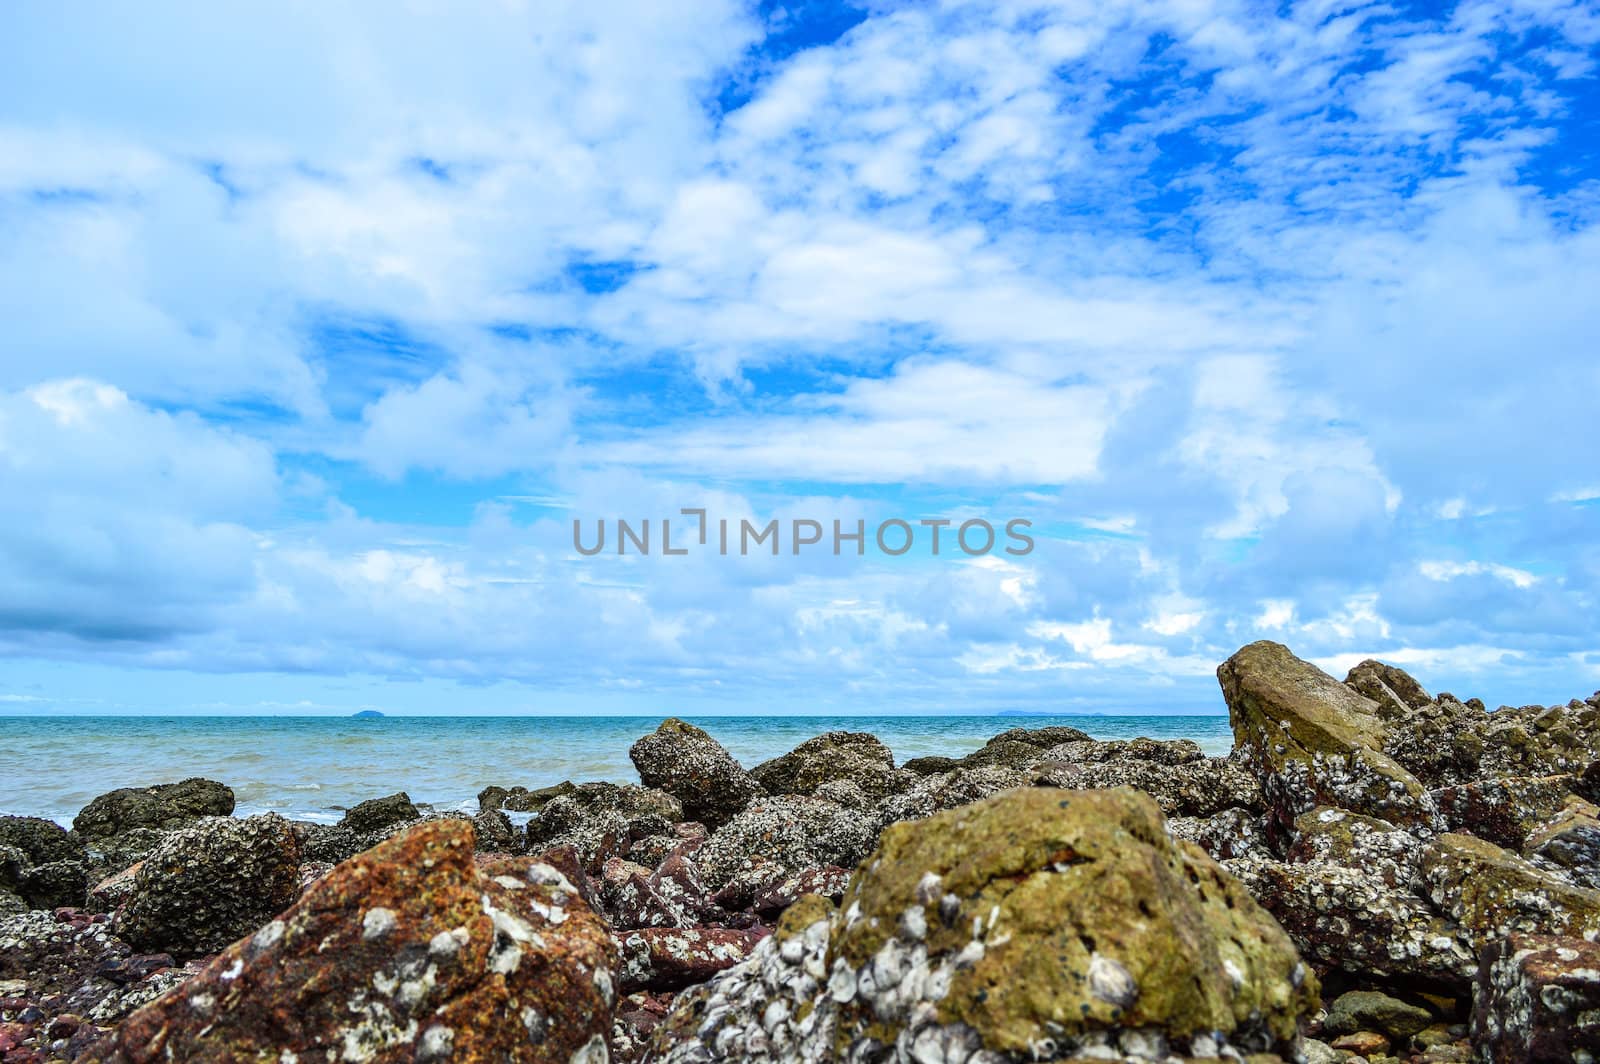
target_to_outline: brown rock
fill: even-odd
[[[615,953],[603,924],[554,868],[525,858],[499,858],[474,863],[472,827],[463,821],[445,820],[417,825],[338,867],[281,916],[224,951],[183,988],[139,1010],[82,1059],[93,1061],[356,1059],[372,1061],[603,1061],[614,999]]]
[[[1365,1056],[1387,1052],[1389,1046],[1388,1038],[1377,1032],[1363,1031],[1342,1035],[1330,1042],[1331,1048]]]
[[[745,959],[760,941],[769,934],[768,929],[688,928],[647,928],[623,933],[617,940],[621,953],[620,990],[625,993],[641,990],[675,990],[702,982]]]
[[[1465,835],[1448,834],[1437,837],[1425,851],[1419,871],[1427,894],[1438,910],[1460,925],[1478,948],[1514,932],[1583,935],[1600,933],[1600,891],[1579,888],[1486,841]]]
[[[724,824],[765,791],[714,738],[703,730],[675,718],[667,718],[654,733],[637,740],[628,752],[646,787],[657,788],[680,800],[686,818],[714,828]]]
[[[1529,1062],[1567,1062],[1600,1058],[1600,946],[1582,939],[1515,934],[1507,940],[1493,942],[1485,949],[1476,994],[1472,1025],[1473,1039],[1485,1059],[1502,1064],[1525,1064]]]

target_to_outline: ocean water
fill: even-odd
[[[118,787],[151,785],[202,775],[234,788],[238,816],[273,811],[298,819],[333,821],[356,802],[401,790],[436,809],[476,809],[476,794],[487,785],[539,787],[567,780],[639,781],[626,752],[634,740],[656,728],[658,718],[631,717],[389,717],[378,719],[311,717],[0,717],[0,814],[43,816],[69,826],[73,815],[96,795]],[[1220,716],[986,716],[688,717],[719,740],[746,768],[786,752],[810,737],[831,730],[870,731],[891,747],[898,762],[926,755],[963,756],[1005,729],[1066,724],[1102,739],[1132,738],[1193,739],[1211,754],[1225,753],[1232,744],[1227,718]]]

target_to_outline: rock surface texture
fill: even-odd
[[[495,859],[474,863],[472,829],[458,820],[420,824],[333,871],[287,911],[223,952],[178,992],[144,1007],[81,1060],[129,1062],[183,1060],[542,1061],[604,1061],[615,1000],[615,952],[605,928],[558,871],[531,860]]]
[[[787,910],[777,932],[745,961],[681,998],[653,1037],[650,1060],[936,1060],[995,1061],[1064,1058],[1075,1052],[1214,1055],[1227,1045],[1245,1051],[1293,1051],[1297,1019],[1316,1004],[1316,983],[1285,935],[1224,871],[1199,850],[1168,837],[1157,805],[1131,789],[1072,792],[1036,787],[1012,791],[922,822],[892,826],[855,875],[839,909],[812,895]]]

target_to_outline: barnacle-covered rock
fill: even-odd
[[[1223,862],[1292,938],[1303,957],[1320,971],[1342,970],[1356,976],[1386,979],[1414,978],[1455,989],[1467,986],[1477,971],[1477,942],[1462,928],[1435,913],[1422,899],[1407,890],[1391,888],[1365,870],[1324,863],[1292,864],[1260,856]]]
[[[854,784],[869,800],[878,801],[909,784],[915,776],[896,770],[892,751],[872,734],[833,731],[809,739],[788,753],[757,766],[750,774],[771,794],[798,794],[828,797],[818,792],[828,785],[843,782]]]
[[[570,845],[586,868],[597,870],[607,856],[629,856],[630,848],[648,838],[673,836],[673,825],[684,819],[682,804],[669,793],[651,788],[598,782],[579,785],[571,793],[552,798],[529,821],[526,828],[526,849],[531,852]]]
[[[1521,850],[1535,830],[1551,821],[1563,808],[1578,779],[1570,774],[1539,777],[1504,777],[1448,786],[1431,791],[1448,831],[1470,834],[1510,850]]]
[[[1419,870],[1425,891],[1438,910],[1463,927],[1478,948],[1515,932],[1587,936],[1600,935],[1600,891],[1582,888],[1484,840],[1461,834],[1443,834],[1431,842],[1423,856]]]
[[[1243,808],[1230,808],[1206,817],[1170,817],[1167,821],[1168,832],[1175,838],[1193,842],[1213,858],[1220,861],[1252,855],[1270,856],[1267,839],[1263,829],[1261,814]]]
[[[642,990],[675,990],[700,983],[744,960],[768,933],[765,928],[738,929],[722,928],[674,928],[652,927],[622,932],[615,938],[620,951],[619,986],[624,994]]]
[[[1006,790],[1029,785],[1032,781],[1032,773],[998,764],[974,768],[962,766],[948,772],[931,774],[916,781],[903,792],[889,797],[880,804],[877,811],[877,827],[895,822],[926,818],[940,812],[976,802]]]
[[[1354,667],[1346,675],[1344,683],[1376,704],[1379,715],[1391,720],[1407,718],[1412,712],[1429,704],[1433,699],[1418,681],[1400,668],[1368,658]]]
[[[681,802],[684,816],[713,828],[725,823],[763,792],[762,786],[713,738],[702,729],[675,718],[667,718],[655,732],[634,742],[629,754],[645,786],[665,791]]]
[[[1318,805],[1332,805],[1431,833],[1441,825],[1433,802],[1415,777],[1382,751],[1388,730],[1374,702],[1288,651],[1283,645],[1262,640],[1242,648],[1216,670],[1229,708],[1237,751],[1246,759],[1260,782],[1274,837],[1291,837],[1295,818]]]
[[[870,818],[826,800],[798,795],[780,795],[757,800],[712,834],[695,856],[707,885],[713,889],[723,888],[747,870],[760,870],[760,881],[751,883],[752,892],[806,869],[829,864],[854,865],[870,850],[875,838],[875,825]]]
[[[83,844],[54,822],[34,817],[0,816],[0,890],[16,895],[27,907],[50,909],[83,904],[89,880],[88,854]]]
[[[196,777],[173,783],[141,788],[121,788],[96,797],[78,813],[73,822],[73,832],[92,846],[96,841],[108,839],[139,829],[170,831],[186,826],[204,817],[231,815],[234,809],[234,796],[232,790],[221,783]]]
[[[1129,785],[1152,796],[1166,815],[1207,817],[1231,808],[1252,808],[1260,805],[1261,791],[1256,780],[1239,761],[1228,758],[1198,758],[1182,761],[1145,759],[1129,754],[1117,758],[1087,761],[1047,760],[1034,765],[1034,783],[1066,789],[1100,789]]]
[[[300,847],[289,822],[273,813],[245,819],[209,818],[167,836],[142,864],[116,922],[117,933],[137,949],[192,955],[212,952],[260,925],[294,901],[300,890]]]
[[[340,822],[339,826],[357,835],[371,834],[393,826],[419,819],[422,814],[405,792],[401,791],[390,795],[363,801],[347,810]]]
[[[1600,1060],[1600,945],[1580,938],[1517,934],[1489,944],[1484,951],[1472,1018],[1472,1036],[1482,1059],[1507,1064],[1551,1063]]]
[[[1600,807],[1572,795],[1562,810],[1546,824],[1533,831],[1525,843],[1524,852],[1536,865],[1549,869],[1558,869],[1576,885],[1600,890]]]
[[[472,829],[463,821],[444,820],[418,825],[333,870],[286,912],[227,949],[183,988],[137,1011],[82,1059],[90,1061],[151,1062],[171,1060],[560,1061],[603,1061],[615,999],[615,952],[605,928],[559,871],[531,859],[489,858],[474,862]]]
[[[1359,870],[1381,880],[1386,887],[1409,890],[1414,886],[1423,844],[1416,836],[1385,821],[1330,807],[1320,807],[1298,817],[1295,822],[1297,838],[1285,857],[1291,863],[1328,863]]]
[[[1220,1051],[1292,1053],[1298,1018],[1316,1003],[1316,985],[1288,939],[1232,878],[1196,848],[1169,838],[1157,805],[1134,790],[1083,791],[1032,788],[1016,790],[918,822],[893,825],[856,873],[839,908],[812,894],[786,911],[774,936],[758,946],[749,959],[680,998],[652,1041],[651,1060],[954,1060],[988,1062],[1065,1058],[1075,1053],[1213,1056]]]

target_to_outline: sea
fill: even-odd
[[[333,823],[356,802],[404,790],[416,802],[440,810],[477,810],[476,794],[488,785],[538,787],[565,781],[639,782],[626,751],[636,739],[654,730],[660,718],[577,716],[478,717],[434,716],[379,717],[0,717],[0,815],[37,815],[69,826],[74,815],[96,795],[119,787],[148,786],[200,775],[230,785],[237,799],[236,815],[276,812],[293,819]],[[1099,739],[1192,739],[1210,754],[1226,754],[1232,743],[1226,716],[997,715],[977,716],[725,716],[685,718],[707,730],[747,768],[784,753],[809,738],[833,730],[873,733],[893,750],[898,762],[927,755],[962,756],[1008,728],[1071,725]]]

